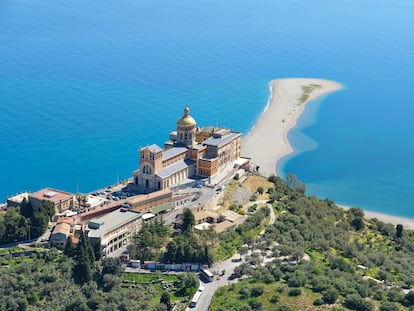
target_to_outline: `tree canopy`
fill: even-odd
[[[183,214],[182,227],[182,231],[185,232],[189,232],[193,230],[193,226],[195,225],[195,219],[193,214],[190,209],[184,209]]]

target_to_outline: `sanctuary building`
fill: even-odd
[[[233,168],[235,161],[240,158],[241,142],[242,133],[232,131],[228,129],[212,127],[198,128],[195,120],[190,114],[190,110],[186,106],[183,116],[176,121],[176,130],[169,133],[169,140],[164,143],[163,149],[155,144],[141,148],[139,151],[139,169],[133,172],[133,182],[136,187],[144,192],[151,192],[165,189],[169,189],[182,183],[191,178],[208,179],[208,183],[214,183],[216,177]]]

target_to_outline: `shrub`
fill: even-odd
[[[295,273],[295,275],[291,275],[293,276],[289,277],[288,284],[289,287],[300,287],[305,285],[306,283],[306,276],[302,273]]]
[[[278,304],[274,310],[277,311],[291,311],[293,310],[290,306],[282,304],[279,305]]]
[[[264,288],[261,286],[255,286],[257,287],[253,287],[251,290],[250,296],[253,297],[258,297],[262,295],[264,291]]]
[[[324,302],[321,298],[317,298],[313,301],[313,305],[318,306],[323,305],[324,303]]]
[[[262,302],[261,302],[256,299],[254,299],[249,301],[249,305],[252,309],[256,311],[260,311],[263,310],[263,306]]]
[[[387,301],[385,301],[381,303],[379,310],[382,311],[391,311],[398,310],[398,306],[395,303]]]
[[[297,296],[301,295],[301,289],[299,288],[295,288],[291,289],[288,293],[289,296]]]
[[[279,293],[283,293],[285,289],[286,288],[282,286],[278,286],[277,288],[277,292]]]
[[[351,294],[347,296],[346,295],[344,302],[344,306],[345,306],[350,309],[358,309],[361,304],[361,297],[357,294]]]
[[[401,302],[403,298],[403,294],[401,289],[396,287],[394,287],[388,290],[386,295],[387,295],[389,301],[394,302]]]
[[[407,305],[411,306],[414,305],[414,292],[411,291],[407,293],[405,297],[405,299],[407,303]]]
[[[329,289],[328,289],[323,293],[322,298],[323,301],[328,304],[334,304],[338,297],[338,293],[335,289],[331,288]]]
[[[250,292],[248,288],[244,287],[243,287],[239,290],[240,298],[242,299],[246,299],[250,296]]]
[[[352,310],[368,311],[375,310],[375,306],[374,305],[371,301],[363,299],[357,294],[351,294],[345,297],[344,306]]]
[[[278,294],[274,294],[270,299],[269,302],[273,304],[277,303],[279,300],[279,296]]]
[[[248,208],[248,212],[252,213],[256,210],[257,206],[258,205],[254,204],[252,205]]]

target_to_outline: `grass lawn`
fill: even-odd
[[[33,261],[33,259],[29,257],[24,257],[26,258],[17,258],[8,260],[0,261],[0,265],[3,266],[14,267],[24,262],[28,263],[32,263]]]
[[[139,283],[149,283],[154,281],[161,280],[165,282],[177,282],[181,281],[177,274],[171,274],[151,273],[124,273],[122,278],[126,281],[134,282]]]

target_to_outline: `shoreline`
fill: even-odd
[[[396,216],[380,212],[371,211],[363,209],[364,213],[364,217],[368,219],[373,219],[375,218],[385,223],[388,223],[396,226],[396,225],[400,224],[403,225],[404,229],[407,229],[414,230],[414,219],[402,216]],[[348,209],[352,208],[351,206],[347,206],[336,204],[339,207],[343,209]]]
[[[243,156],[252,158],[255,165],[259,166],[259,172],[263,175],[268,176],[272,174],[277,175],[276,170],[277,163],[284,157],[294,151],[287,137],[289,131],[296,126],[297,120],[301,115],[305,108],[307,103],[318,98],[339,90],[343,88],[341,84],[329,80],[306,78],[285,78],[270,81],[269,85],[270,93],[268,101],[264,109],[256,121],[254,125],[243,139],[242,146],[242,152]],[[401,224],[407,229],[414,229],[414,219],[384,213],[365,210],[362,208],[364,212],[365,218],[370,219],[375,218],[386,223],[390,223],[394,225]],[[312,85],[320,85],[320,87],[313,88],[307,97],[303,97],[304,91],[303,86],[309,86]],[[336,204],[339,208],[348,209],[351,207]]]
[[[294,151],[287,137],[289,131],[295,127],[298,119],[306,107],[307,103],[320,97],[341,89],[342,85],[336,82],[328,80],[307,78],[284,78],[270,81],[269,85],[270,93],[269,99],[264,109],[256,121],[254,125],[243,139],[242,150],[243,155],[254,159],[254,163],[260,167],[258,171],[265,175],[276,174],[276,168],[277,162],[287,155]],[[306,94],[303,87],[307,87],[312,88],[310,92]]]

